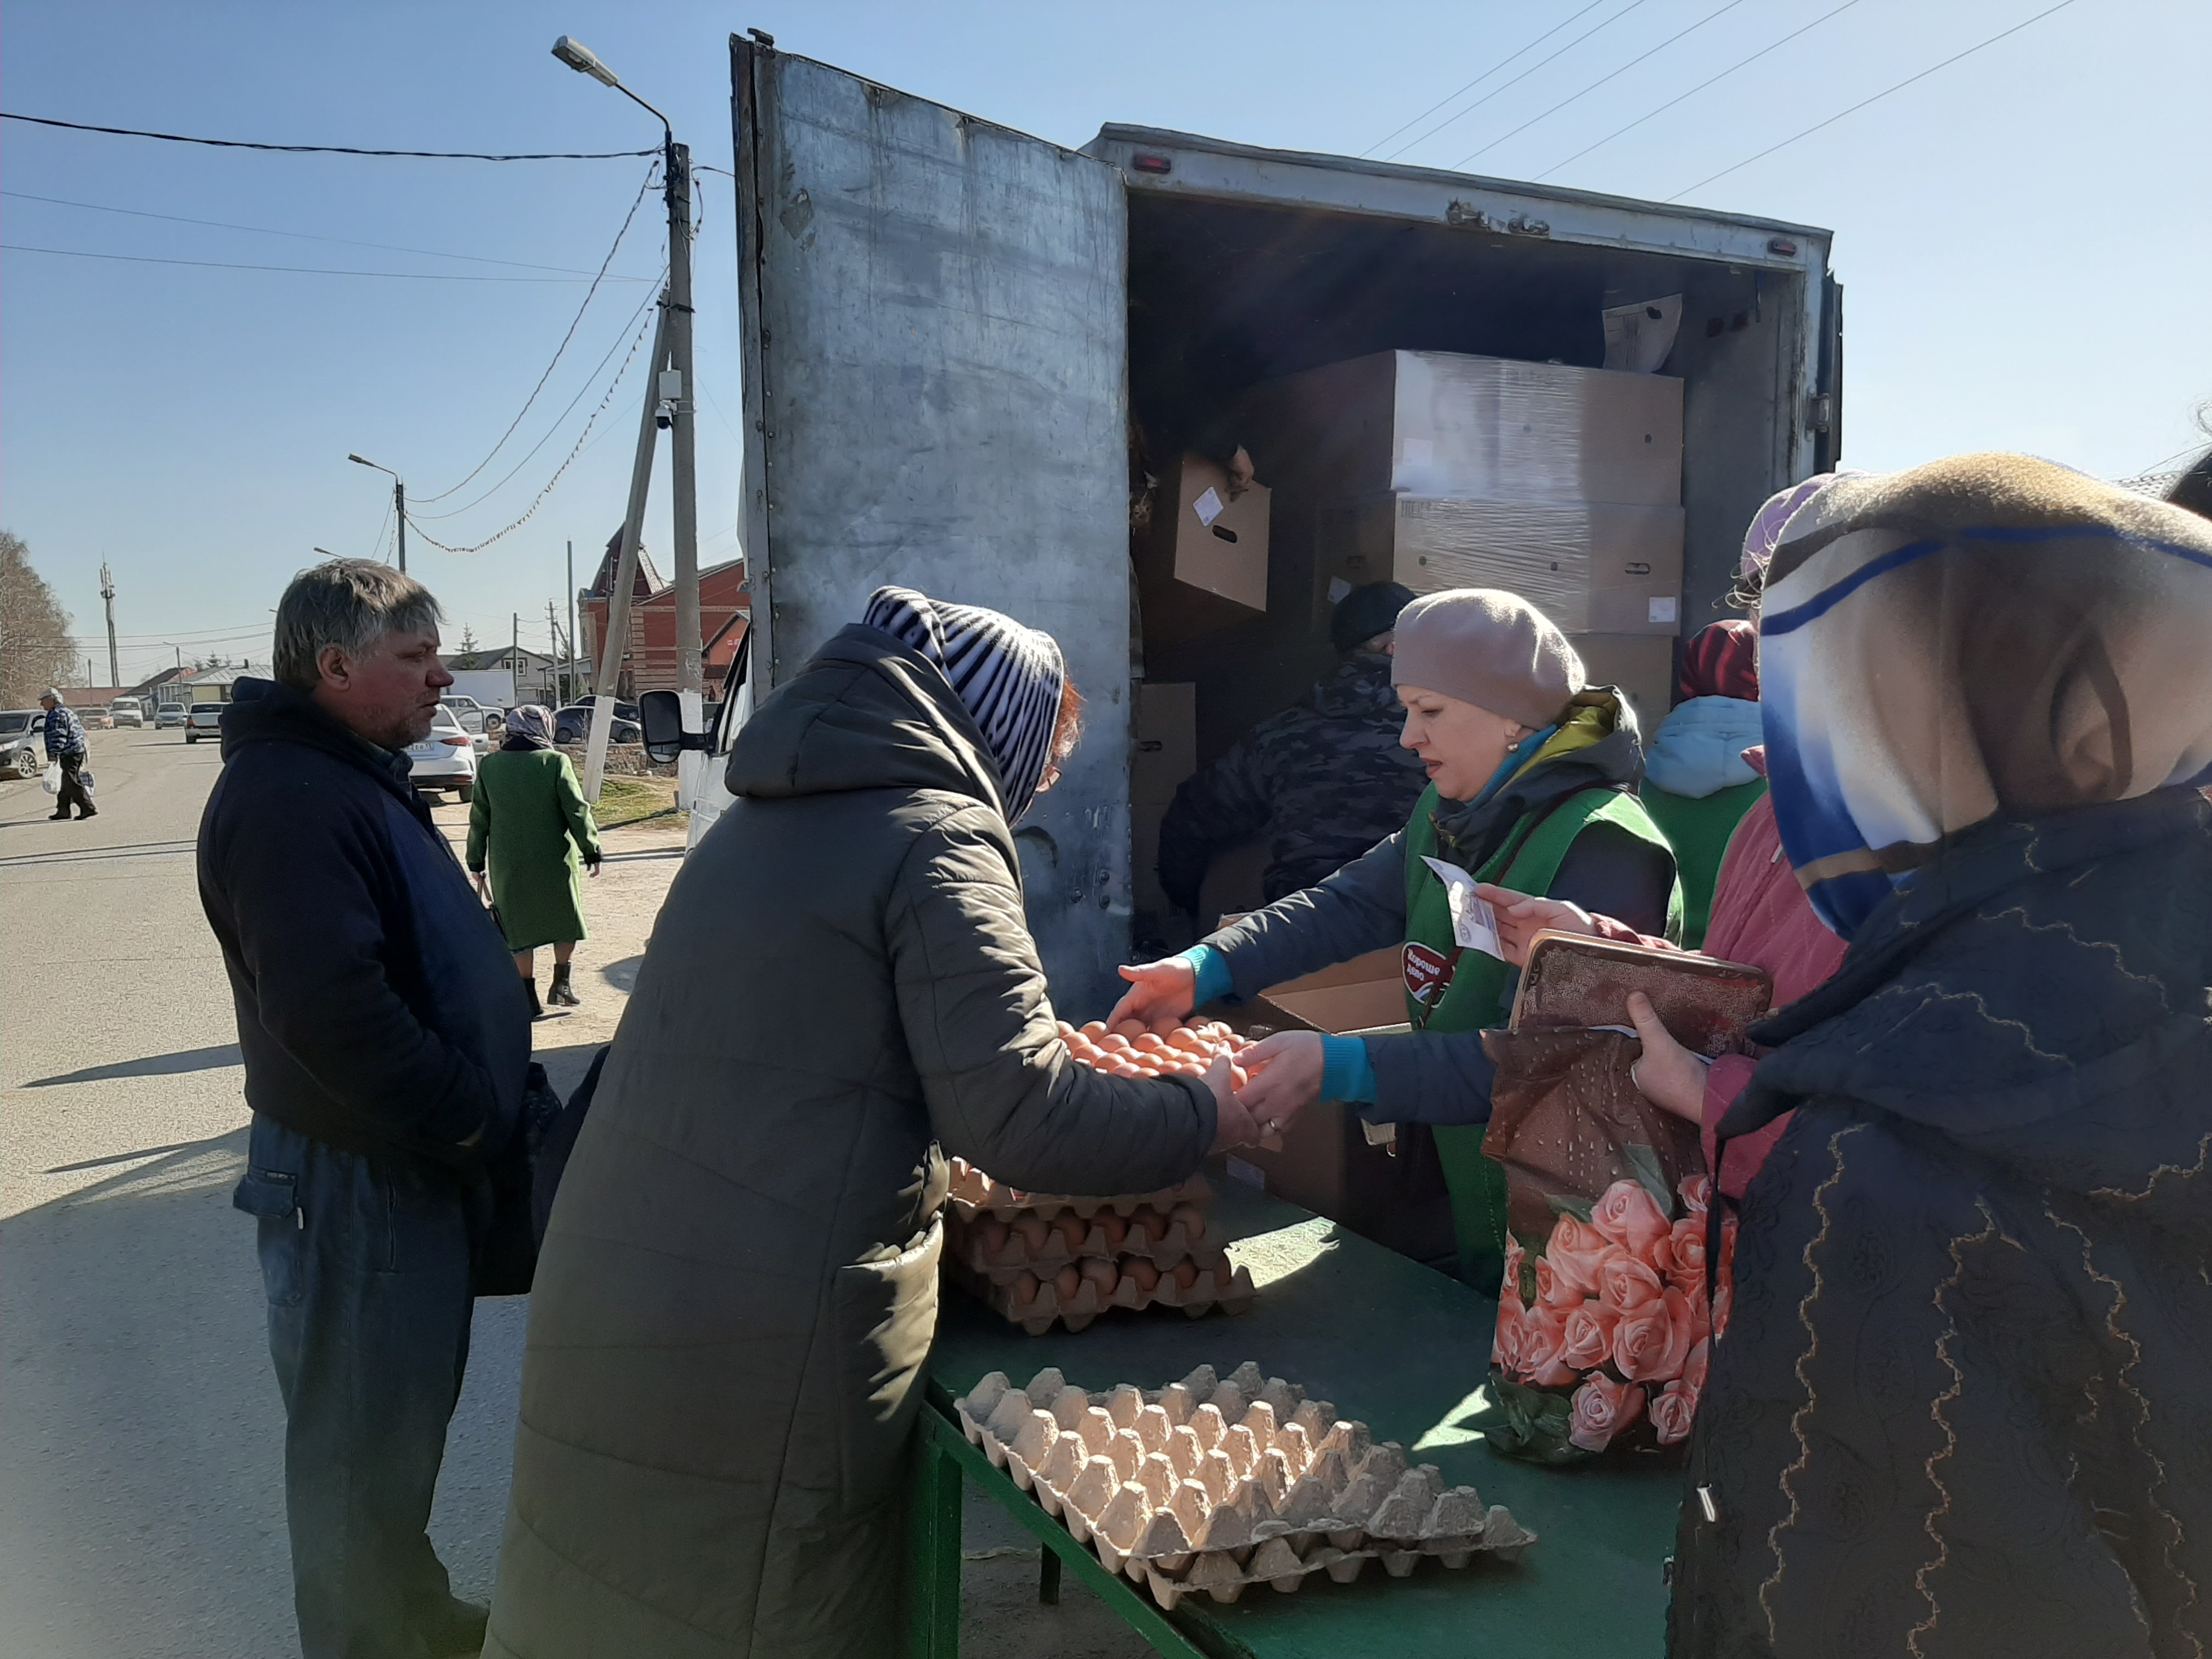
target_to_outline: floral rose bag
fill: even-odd
[[[1641,1048],[1633,1036],[1601,1027],[1484,1032],[1482,1039],[1499,1068],[1484,1150],[1506,1170],[1510,1218],[1490,1389],[1496,1407],[1484,1427],[1492,1448],[1507,1455],[1553,1465],[1582,1462],[1615,1449],[1668,1448],[1686,1440],[1705,1378],[1711,1334],[1727,1322],[1727,1291],[1711,1307],[1707,1267],[1710,1188],[1696,1127],[1645,1102],[1629,1077]],[[1719,1237],[1723,1276],[1735,1237],[1732,1217]]]

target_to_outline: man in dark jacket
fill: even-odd
[[[1197,914],[1202,883],[1212,859],[1228,848],[1263,832],[1271,837],[1262,890],[1267,903],[1312,886],[1403,828],[1426,782],[1420,759],[1399,744],[1405,714],[1391,683],[1389,636],[1398,615],[1415,595],[1393,581],[1355,588],[1339,603],[1331,618],[1331,639],[1342,660],[1305,702],[1260,724],[1240,742],[1183,783],[1160,825],[1158,870],[1164,892],[1183,911]]]
[[[43,735],[45,752],[50,761],[59,763],[62,771],[62,781],[52,820],[68,820],[74,805],[80,818],[88,818],[98,812],[85,790],[80,775],[88,750],[81,723],[65,704],[58,690],[49,689],[40,699],[46,714]]]
[[[502,941],[409,779],[405,747],[425,736],[449,676],[439,663],[438,604],[418,583],[379,563],[332,560],[295,578],[276,611],[274,682],[241,679],[222,726],[225,769],[204,812],[198,848],[200,896],[232,981],[252,1124],[248,1166],[233,1201],[257,1218],[273,1358],[287,1410],[286,1492],[298,1621],[306,1659],[425,1659],[477,1650],[485,1611],[456,1600],[425,1532],[448,1422],[461,1385],[472,1311],[472,1267],[493,1208],[484,1171],[514,1135],[529,1059],[528,1011]]]

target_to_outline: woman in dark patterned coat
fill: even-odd
[[[1832,485],[1792,519],[1774,557],[1760,630],[1771,794],[1784,845],[1815,908],[1850,946],[1834,978],[1755,1030],[1773,1048],[1722,1129],[1737,1134],[1796,1110],[1741,1207],[1731,1313],[1698,1416],[1675,1566],[1671,1647],[1678,1656],[2202,1656],[2212,1640],[2212,811],[2198,787],[2212,781],[2212,529],[2202,519],[2039,461],[1983,455]]]

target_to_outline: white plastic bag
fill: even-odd
[[[51,761],[41,777],[41,787],[48,795],[58,795],[62,787],[63,772],[58,760]]]

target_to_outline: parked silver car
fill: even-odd
[[[40,709],[0,711],[0,768],[20,778],[40,775],[46,768],[43,749],[44,710]]]

